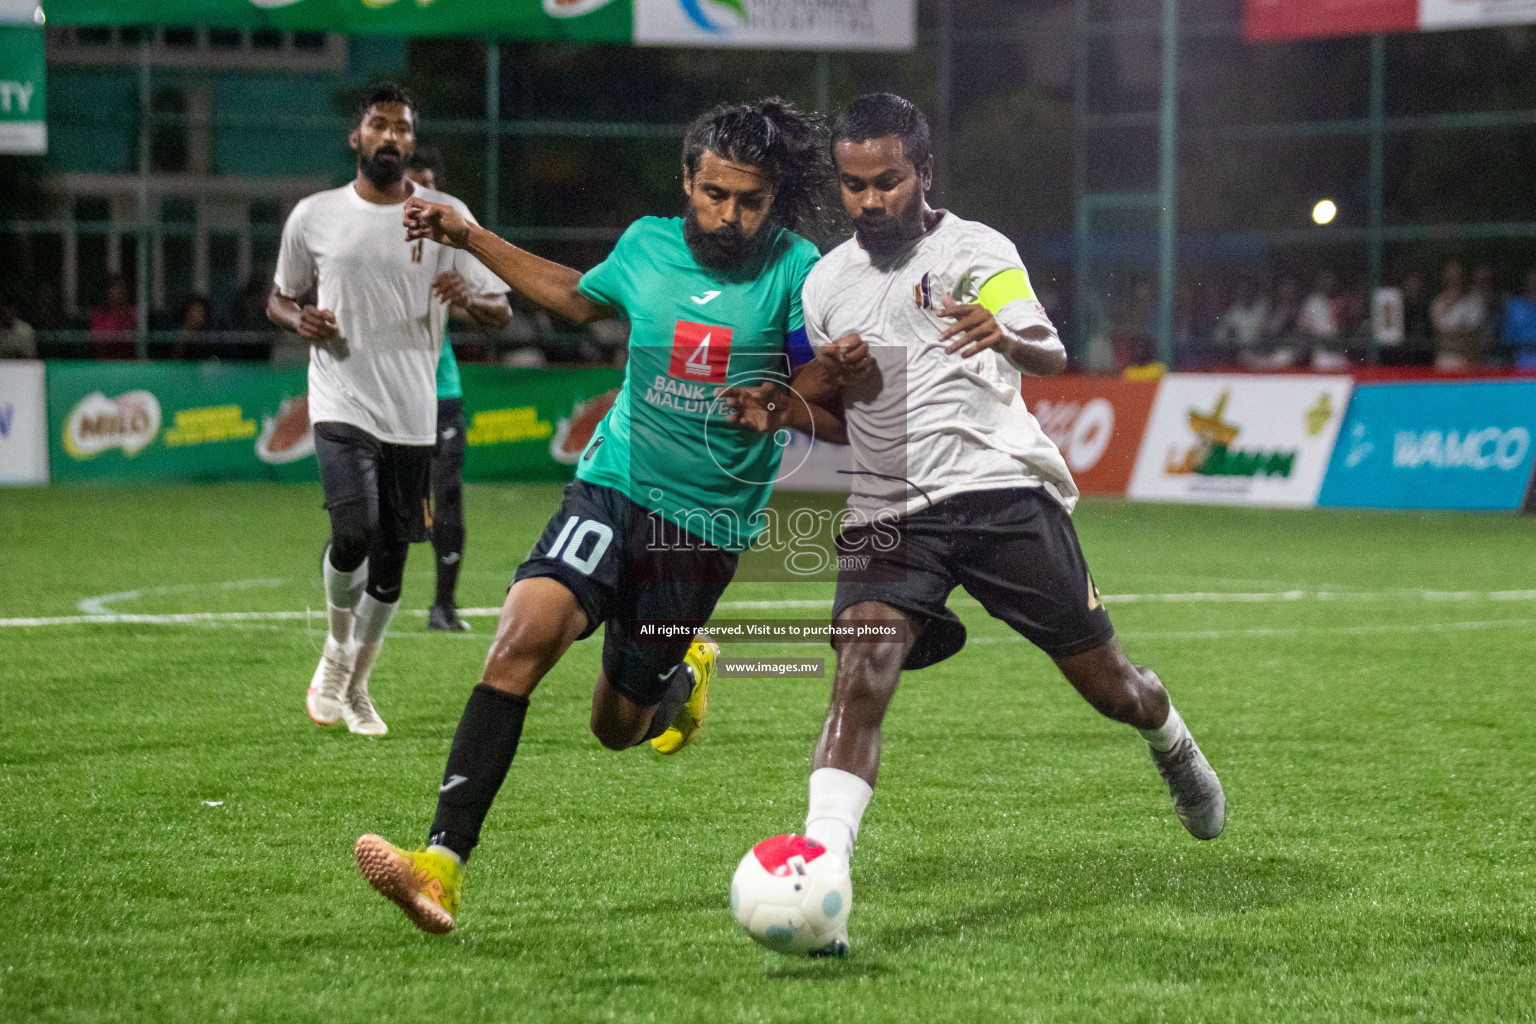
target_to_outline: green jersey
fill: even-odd
[[[462,398],[462,391],[460,375],[455,356],[450,343],[447,328],[445,323],[442,344],[437,367],[436,378],[437,396],[438,400]]]
[[[705,268],[695,260],[684,239],[683,220],[648,217],[631,224],[607,259],[582,277],[578,289],[591,300],[623,311],[632,322],[625,382],[612,409],[599,424],[578,463],[577,478],[619,490],[635,502],[728,551],[744,551],[762,530],[759,514],[767,502],[778,471],[781,449],[773,437],[727,424],[728,407],[715,397],[721,387],[787,380],[792,367],[808,358],[801,303],[802,286],[819,253],[810,242],[770,223],[756,254],[742,266],[726,272]]]

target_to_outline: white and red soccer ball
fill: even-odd
[[[734,917],[754,940],[778,953],[804,955],[826,947],[845,930],[852,895],[848,865],[842,858],[829,852],[822,844],[797,834],[785,834],[760,842],[741,859],[729,889]]]

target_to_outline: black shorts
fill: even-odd
[[[692,636],[663,641],[636,640],[630,624],[658,620],[707,621],[735,572],[738,556],[687,533],[635,503],[617,489],[575,480],[565,488],[563,503],[528,556],[514,573],[514,582],[539,576],[556,579],[572,592],[589,619],[583,639],[604,623],[603,670],[611,686],[644,707],[658,703],[667,688],[661,677],[682,660]]]
[[[368,510],[367,521],[378,523],[378,543],[392,547],[428,540],[430,523],[429,494],[433,447],[386,443],[358,427],[333,421],[314,424],[315,448],[327,511],[352,503],[361,503]]]
[[[1021,488],[962,493],[883,527],[896,543],[871,543],[870,526],[851,527],[838,540],[842,564],[834,602],[833,619],[856,604],[872,600],[926,619],[926,624],[902,667],[916,669],[933,665],[957,653],[965,644],[966,628],[945,602],[957,584],[978,600],[989,614],[1009,625],[1048,654],[1058,658],[1086,652],[1108,641],[1115,634],[1090,575],[1068,512],[1042,488]],[[866,567],[848,569],[850,558],[869,558]]]

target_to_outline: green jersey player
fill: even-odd
[[[425,931],[440,933],[454,928],[463,868],[517,749],[531,692],[573,643],[606,623],[601,672],[596,682],[591,727],[604,746],[620,750],[648,740],[663,754],[686,747],[700,727],[717,649],[689,630],[665,642],[641,638],[631,625],[644,620],[706,621],[734,572],[738,554],[751,544],[777,468],[780,450],[772,437],[734,426],[722,390],[788,378],[794,366],[811,360],[800,306],[802,286],[818,255],[813,245],[790,230],[815,213],[831,174],[823,126],[780,100],[716,107],[691,124],[683,142],[685,217],[640,219],[626,231],[607,260],[584,275],[511,246],[442,204],[410,204],[405,215],[407,235],[467,249],[513,288],[551,311],[578,322],[620,311],[632,324],[626,384],[582,454],[561,508],[513,579],[481,682],[473,691],[452,743],[427,848],[408,853],[371,834],[359,838],[355,856],[368,881]]]

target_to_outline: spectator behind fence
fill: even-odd
[[[1302,301],[1296,321],[1296,331],[1310,339],[1323,340],[1338,338],[1339,327],[1335,319],[1334,300],[1337,283],[1332,270],[1325,270],[1319,273],[1313,288]]]
[[[1430,315],[1435,337],[1436,356],[1434,366],[1439,370],[1450,372],[1463,372],[1471,368],[1481,356],[1479,348],[1486,312],[1482,297],[1466,287],[1464,268],[1460,262],[1452,261],[1446,264],[1442,275],[1443,289],[1431,302]]]
[[[1117,303],[1111,340],[1114,356],[1114,369],[1117,373],[1129,367],[1147,364],[1155,360],[1157,348],[1153,332],[1153,321],[1155,302],[1151,283],[1146,277],[1136,276],[1131,279],[1129,292]]]
[[[1432,347],[1433,332],[1430,316],[1430,298],[1423,273],[1417,270],[1411,270],[1403,277],[1401,286],[1403,294],[1403,322],[1405,338],[1405,346],[1427,351]]]
[[[210,354],[207,349],[212,318],[212,309],[209,300],[201,295],[193,294],[184,299],[178,312],[176,328],[176,340],[172,354],[173,359],[200,358]]]
[[[91,350],[94,357],[100,359],[133,358],[132,340],[137,327],[137,310],[132,301],[126,280],[120,273],[108,276],[105,303],[91,313],[89,324],[92,339]]]
[[[1261,292],[1255,279],[1245,275],[1238,283],[1235,297],[1217,323],[1213,336],[1215,346],[1234,349],[1233,354],[1239,362],[1248,364],[1256,359],[1266,323],[1271,311],[1271,303]]]
[[[31,314],[28,320],[37,331],[85,330],[88,326],[88,321],[80,316],[67,314],[64,310],[61,292],[56,282],[46,279],[37,283],[32,295]]]
[[[17,317],[13,308],[8,305],[0,304],[0,358],[31,359],[36,358],[37,353],[33,328],[28,324]]]
[[[1486,360],[1491,354],[1500,336],[1499,331],[1503,315],[1503,300],[1498,290],[1492,265],[1485,262],[1478,265],[1474,270],[1472,291],[1479,301],[1483,312],[1483,318],[1478,330],[1478,361]]]
[[[1297,320],[1297,331],[1305,341],[1310,351],[1309,361],[1312,368],[1318,370],[1335,371],[1347,368],[1347,361],[1342,353],[1344,328],[1341,317],[1353,316],[1357,303],[1339,290],[1336,276],[1330,269],[1319,272],[1313,289],[1303,301]]]
[[[1536,373],[1536,267],[1532,267],[1525,275],[1523,293],[1510,299],[1506,307],[1501,340],[1513,349],[1516,368],[1523,372]]]

